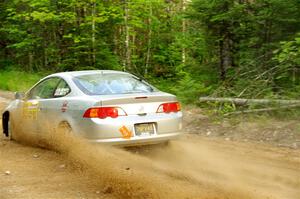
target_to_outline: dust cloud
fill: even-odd
[[[12,129],[15,133],[14,138],[19,141],[27,144],[49,148],[58,152],[73,163],[75,169],[82,170],[91,174],[100,187],[104,187],[105,192],[117,198],[186,198],[209,199],[258,199],[262,198],[275,199],[285,198],[298,199],[300,195],[300,175],[296,163],[290,164],[279,164],[280,166],[273,165],[274,161],[278,163],[278,157],[270,157],[268,152],[261,153],[254,148],[250,150],[246,146],[224,143],[214,144],[209,141],[202,140],[197,137],[186,137],[177,141],[173,141],[167,146],[137,148],[126,150],[113,147],[91,144],[82,139],[70,135],[62,131],[58,131],[49,127],[47,132],[39,132],[39,135],[22,132],[23,126],[17,126]]]

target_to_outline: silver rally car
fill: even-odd
[[[43,78],[28,91],[24,94],[20,93],[16,93],[16,99],[10,103],[8,107],[4,110],[2,120],[4,134],[13,139],[14,135],[12,126],[17,124],[22,125],[23,132],[30,132],[38,134],[42,133],[47,128],[55,128],[64,127],[74,134],[85,138],[91,142],[98,143],[108,143],[114,145],[139,145],[166,142],[179,135],[182,127],[182,115],[181,108],[176,96],[160,91],[134,75],[125,72],[104,70],[94,70],[92,71],[80,71],[56,73]]]

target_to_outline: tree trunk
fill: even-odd
[[[220,40],[219,43],[219,61],[220,59],[219,63],[220,75],[220,79],[223,81],[225,81],[226,77],[226,69],[224,63],[224,58],[223,60],[224,54],[224,44],[223,46],[224,41],[222,40]]]
[[[224,114],[224,116],[228,116],[242,114],[252,113],[267,112],[280,110],[285,109],[289,109],[296,108],[300,107],[300,104],[294,104],[290,105],[287,105],[279,107],[266,108],[256,109],[240,111],[237,111],[229,113]]]
[[[234,45],[232,39],[231,41],[231,36],[229,30],[225,27],[224,29],[220,31],[220,35],[221,39],[219,43],[219,48],[220,52],[219,56],[220,62],[220,78],[222,81],[226,80],[226,75],[228,68],[231,68],[234,64],[234,54],[233,56],[234,49]],[[226,26],[225,24],[224,26]]]
[[[124,69],[123,67],[124,71],[125,71],[129,69],[130,69],[131,65],[131,58],[130,45],[129,41],[130,43],[129,27],[128,22],[129,14],[128,1],[125,1],[125,8],[124,6],[125,12],[124,18],[125,28],[125,56]]]
[[[146,75],[148,74],[149,62],[150,62],[151,50],[152,30],[152,26],[151,28],[152,22],[152,5],[150,1],[149,15],[148,20],[148,35],[147,50],[146,61],[144,73]]]
[[[96,57],[95,42],[95,21],[96,7],[96,3],[94,0],[92,8],[92,65],[95,66],[96,64]]]
[[[186,27],[186,21],[183,17],[182,22],[182,34],[184,38],[185,41]],[[185,65],[186,61],[186,50],[185,46],[183,47],[182,48],[182,54],[181,52],[182,56],[182,64]],[[186,0],[182,0],[182,12],[185,12],[186,8]]]
[[[282,100],[264,99],[253,99],[235,98],[223,98],[205,97],[200,97],[199,100],[201,102],[211,102],[232,103],[238,105],[257,104],[274,104],[281,105],[296,104],[300,104],[300,100]]]
[[[43,48],[44,52],[44,56],[43,57],[44,59],[43,66],[44,64],[43,68],[48,68],[48,58],[47,47],[47,43],[45,39],[44,42],[44,50]]]
[[[31,50],[29,50],[28,57],[28,64],[29,68],[28,66],[28,71],[32,71],[33,67],[33,54]]]

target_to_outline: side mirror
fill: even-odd
[[[23,99],[25,95],[25,93],[23,92],[16,92],[15,95],[15,99]]]

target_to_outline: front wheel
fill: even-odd
[[[6,136],[7,136],[9,140],[15,140],[13,128],[13,124],[11,120],[9,119],[8,118],[6,125],[7,125],[6,128],[7,128],[7,132]]]
[[[58,127],[58,132],[61,133],[66,134],[68,135],[72,133],[72,129],[69,123],[67,122],[61,122]]]

